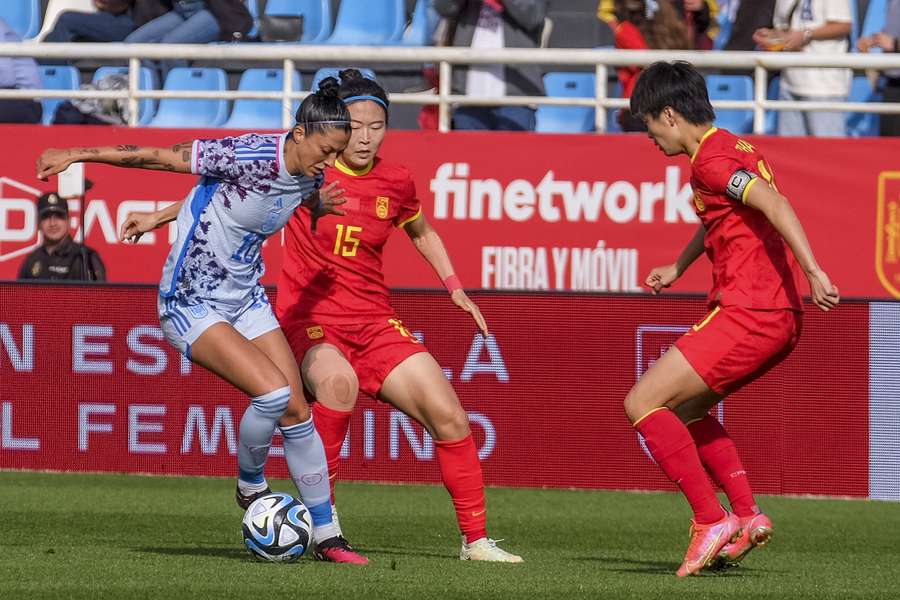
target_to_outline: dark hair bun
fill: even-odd
[[[364,75],[356,68],[349,68],[340,71],[339,76],[341,83],[350,82],[356,80],[361,80],[366,79]]]
[[[337,79],[333,77],[328,77],[320,81],[316,95],[322,98],[336,98],[338,97],[340,85]]]

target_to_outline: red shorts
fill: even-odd
[[[730,394],[764,374],[787,357],[796,345],[802,328],[802,313],[788,309],[766,310],[756,310],[733,306],[725,307],[717,306],[689,331],[676,341],[675,345],[708,386],[718,394]]]
[[[379,392],[385,379],[392,370],[408,357],[428,350],[402,323],[398,317],[379,319],[369,323],[360,324],[324,325],[313,322],[297,323],[282,323],[282,328],[299,364],[301,364],[306,353],[314,346],[325,343],[332,344],[340,350],[356,373],[361,390],[373,396]]]

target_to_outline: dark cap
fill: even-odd
[[[57,193],[51,192],[40,196],[37,201],[38,217],[42,219],[52,213],[56,213],[64,216],[68,214],[68,205],[66,199],[61,197]]]

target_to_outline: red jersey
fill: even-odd
[[[392,317],[396,314],[389,302],[389,294],[382,271],[383,248],[394,229],[405,225],[421,216],[421,208],[410,173],[404,167],[387,163],[377,157],[367,169],[355,171],[340,162],[326,173],[325,185],[336,181],[345,191],[346,204],[340,205],[346,216],[328,215],[318,221],[316,234],[311,231],[311,217],[309,211],[300,209],[295,212],[286,226],[283,265],[279,279],[276,312],[279,320],[340,324],[364,323],[380,317]]]
[[[752,185],[775,185],[772,170],[762,155],[754,146],[725,130],[711,128],[703,137],[697,150],[691,158],[692,166],[691,184],[694,191],[694,208],[706,230],[704,242],[707,255],[713,264],[713,286],[709,295],[709,303],[755,309],[785,309],[802,310],[802,303],[794,278],[796,260],[785,241],[763,213],[743,204]]]

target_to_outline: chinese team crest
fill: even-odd
[[[376,203],[375,208],[377,217],[381,219],[387,219],[389,212],[389,197],[380,196],[376,198]]]

